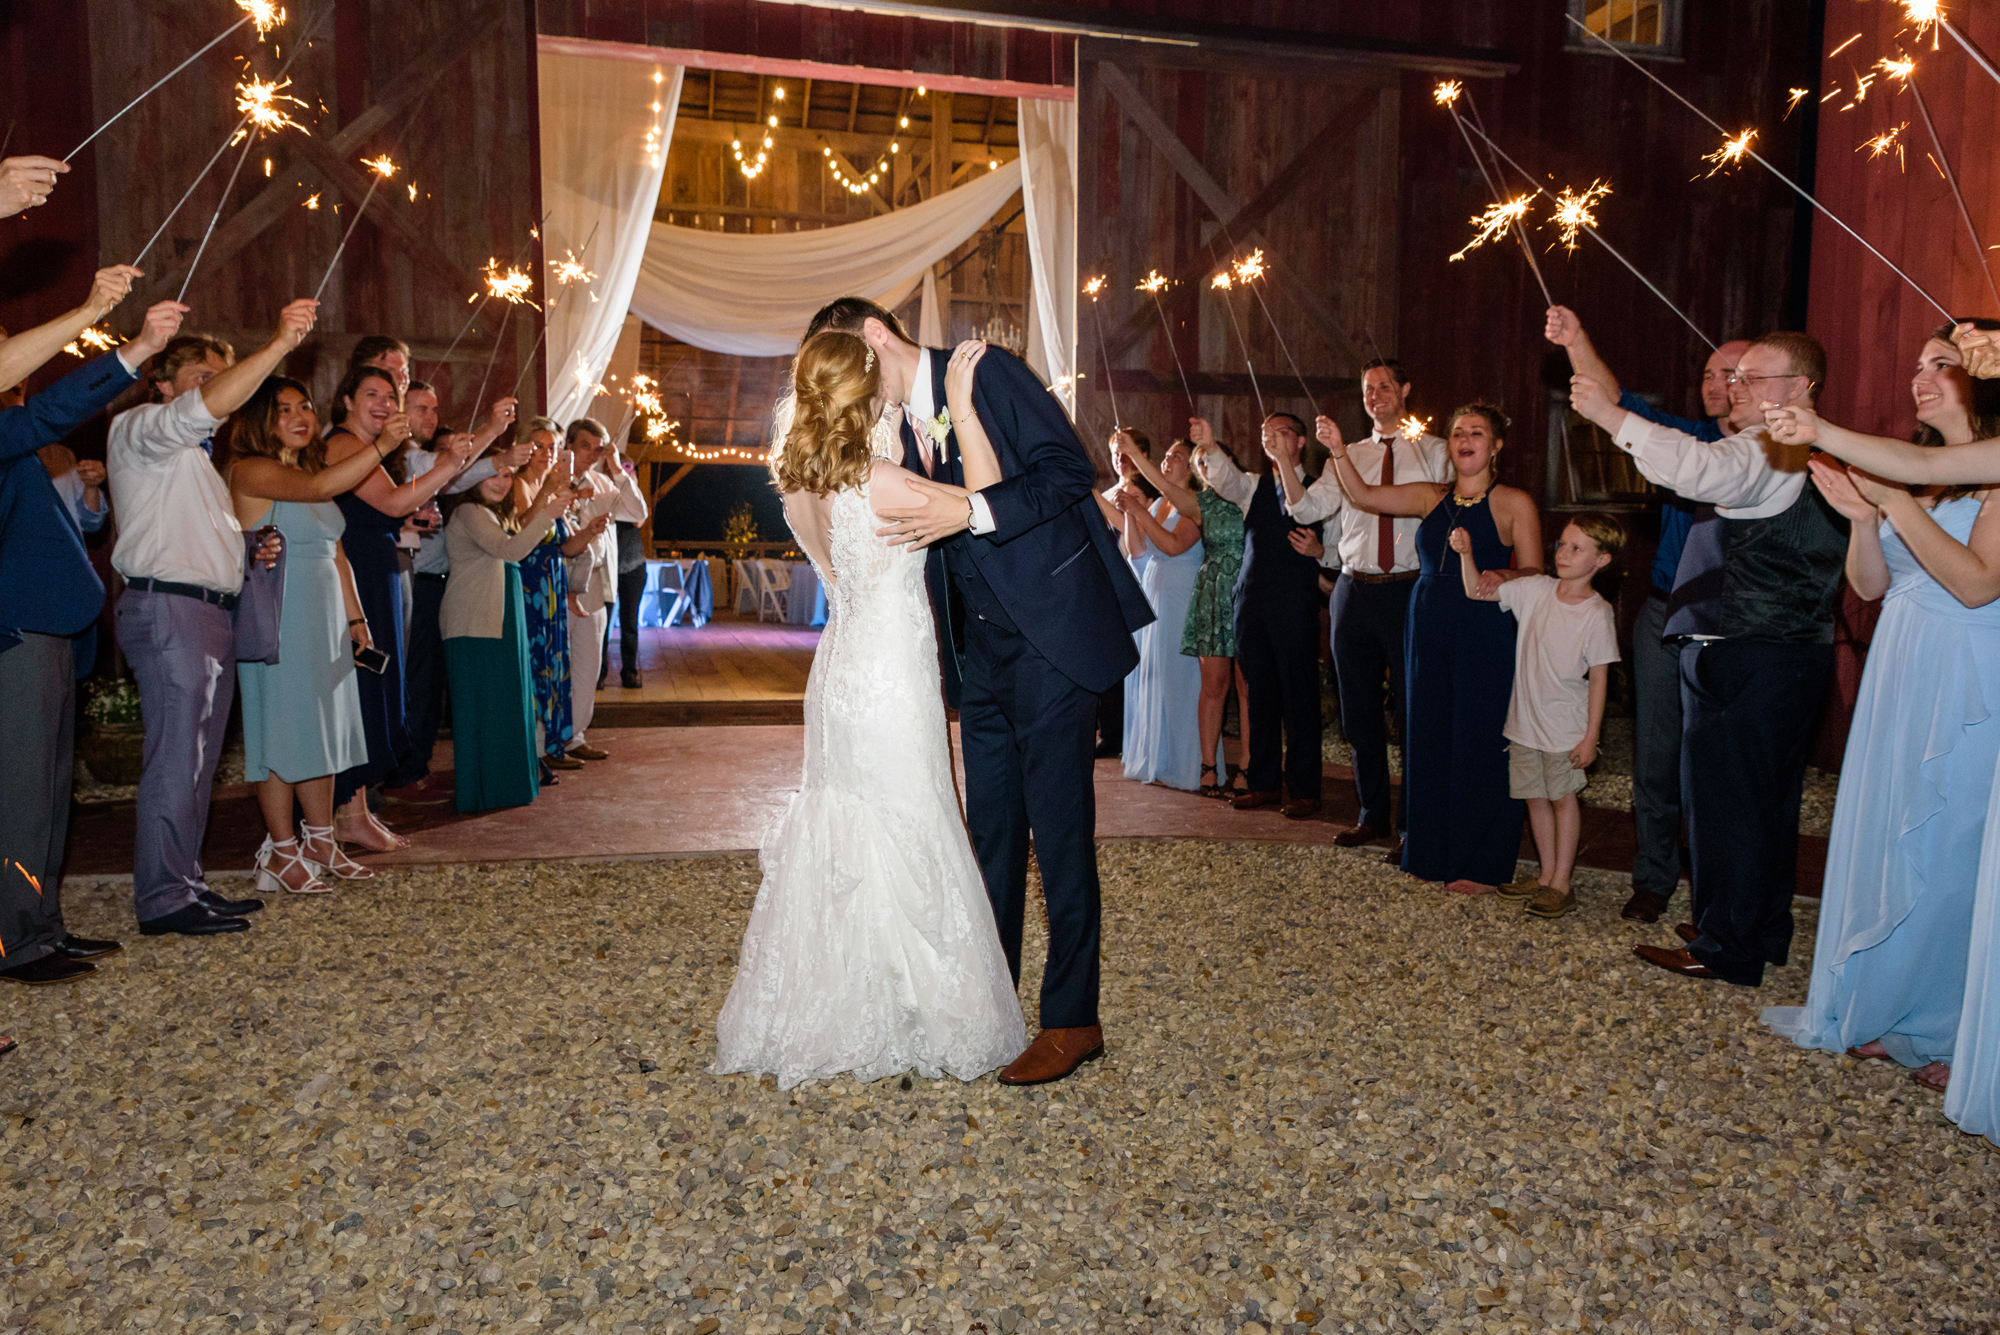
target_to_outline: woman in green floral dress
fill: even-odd
[[[1237,692],[1239,716],[1247,729],[1244,680],[1235,666],[1233,595],[1244,553],[1244,516],[1242,510],[1204,487],[1191,494],[1166,480],[1155,463],[1133,444],[1128,434],[1120,432],[1119,453],[1178,509],[1199,508],[1205,555],[1196,576],[1181,645],[1181,653],[1199,658],[1202,684],[1198,711],[1200,754],[1206,758],[1217,754],[1228,694],[1233,680]],[[1221,799],[1230,793],[1213,765],[1203,765],[1200,794]],[[1244,470],[1260,472],[1269,464],[1260,451]]]

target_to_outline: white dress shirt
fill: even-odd
[[[1374,575],[1414,572],[1420,567],[1415,544],[1422,517],[1390,517],[1394,557],[1390,570],[1381,570],[1379,558],[1380,516],[1349,503],[1341,488],[1332,462],[1289,512],[1301,524],[1332,520],[1337,524],[1329,544],[1337,553],[1336,564],[1345,571]],[[1416,440],[1377,432],[1346,447],[1349,459],[1365,483],[1380,485],[1385,451],[1394,450],[1394,483],[1425,481],[1443,484],[1451,480],[1445,441],[1429,434]]]
[[[917,440],[920,454],[928,467],[938,446],[929,436],[928,427],[939,411],[934,399],[931,363],[932,349],[920,347],[918,366],[910,391],[910,396],[904,407],[906,417]],[[970,497],[972,516],[970,531],[977,536],[992,533],[996,527],[987,500],[975,490]]]
[[[1642,476],[1693,501],[1716,505],[1718,515],[1733,520],[1761,519],[1781,514],[1796,503],[1808,481],[1809,446],[1786,446],[1771,439],[1762,425],[1715,442],[1704,442],[1671,427],[1650,422],[1631,412],[1616,433],[1615,443],[1630,455]]]
[[[589,486],[591,494],[574,501],[566,515],[573,531],[579,531],[601,515],[609,514],[614,522],[642,523],[647,515],[647,503],[634,478],[620,468],[615,479],[595,466],[579,476],[578,481]],[[615,589],[617,557],[615,532],[608,524],[604,532],[596,536],[581,554],[567,559],[569,590],[588,617],[611,603]]]
[[[203,446],[222,423],[207,410],[198,387],[167,402],[143,405],[121,414],[111,423],[107,455],[108,480],[120,503],[120,532],[111,563],[126,579],[147,578],[195,585],[231,595],[242,590],[246,549],[227,487]]]
[[[1247,516],[1256,492],[1259,477],[1244,472],[1220,445],[1211,449],[1198,452],[1195,457],[1195,466],[1209,487],[1224,499],[1236,505]],[[1305,525],[1319,522],[1319,517],[1307,518],[1286,501],[1282,488],[1274,477],[1274,486],[1279,487],[1277,498],[1282,510],[1296,522]],[[1327,544],[1317,562],[1324,569],[1339,570],[1339,558],[1333,546]],[[1296,464],[1292,464],[1293,475],[1303,487],[1306,481],[1302,469]],[[1333,475],[1330,470],[1312,486],[1328,484]],[[1302,498],[1302,502],[1310,497],[1310,489]],[[1340,494],[1335,483],[1335,497]]]

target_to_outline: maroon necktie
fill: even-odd
[[[1379,573],[1386,575],[1392,573],[1395,560],[1395,548],[1393,520],[1388,514],[1378,515],[1377,554]],[[1386,487],[1394,483],[1393,437],[1386,441],[1380,484]]]

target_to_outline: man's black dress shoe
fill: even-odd
[[[636,672],[626,672],[621,675],[621,686],[626,689],[641,689],[643,684],[640,675]]]
[[[87,938],[67,933],[56,945],[56,953],[64,958],[81,961],[94,959],[122,952],[122,944],[117,941]]]
[[[140,930],[144,935],[153,936],[169,934],[200,936],[223,934],[249,930],[250,924],[242,918],[219,913],[199,901],[170,914],[140,922]]]
[[[1335,846],[1350,848],[1362,846],[1372,842],[1381,837],[1383,832],[1368,824],[1357,824],[1336,835],[1332,841]]]
[[[197,892],[196,901],[221,915],[240,916],[259,911],[265,907],[265,901],[258,898],[235,900],[225,898],[210,889]]]
[[[1383,860],[1387,864],[1399,868],[1402,864],[1405,839],[1399,836],[1391,847],[1385,854]]]
[[[71,959],[57,953],[0,971],[0,979],[33,986],[48,985],[72,981],[95,972],[97,966],[83,961]]]
[[[1648,890],[1635,890],[1621,911],[1621,917],[1628,920],[1646,923],[1657,922],[1671,898]]]

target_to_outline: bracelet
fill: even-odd
[[[978,414],[976,410],[971,410],[963,418],[959,417],[949,417],[952,424],[957,425],[966,420],[978,420]]]

